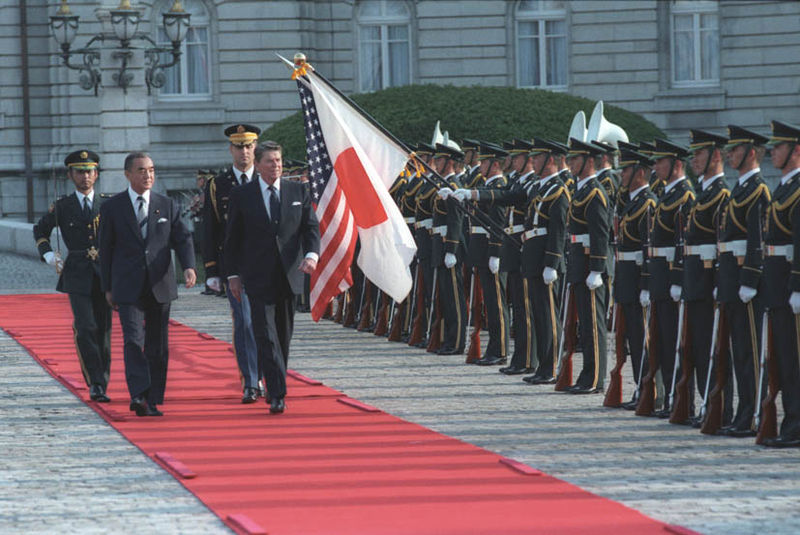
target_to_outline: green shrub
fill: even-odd
[[[584,110],[588,122],[596,102],[585,98],[538,89],[520,89],[508,87],[460,87],[428,84],[391,88],[373,93],[353,95],[352,99],[398,138],[409,143],[430,142],[437,119],[441,121],[441,129],[449,132],[450,138],[458,142],[464,138],[500,142],[514,138],[529,139],[536,136],[565,142],[576,111]],[[286,158],[305,160],[305,142],[301,113],[298,112],[276,123],[262,134],[262,139],[270,139],[283,144]],[[622,127],[633,142],[665,136],[656,126],[639,115],[615,106],[605,105],[605,118]]]

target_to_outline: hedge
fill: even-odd
[[[565,142],[576,111],[584,110],[588,122],[596,102],[592,100],[567,94],[537,89],[520,89],[508,87],[463,87],[427,84],[391,88],[371,93],[352,95],[352,99],[397,137],[409,143],[430,142],[437,119],[441,121],[441,129],[449,132],[450,138],[456,141],[467,138],[498,142],[515,138],[528,139],[537,136]],[[262,134],[262,138],[276,141],[283,145],[286,158],[305,160],[305,142],[301,114],[298,112],[274,124]],[[625,130],[632,142],[665,136],[655,125],[637,114],[612,105],[605,105],[605,117]]]

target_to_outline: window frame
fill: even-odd
[[[569,54],[568,50],[569,42],[569,33],[567,9],[544,9],[521,11],[522,2],[518,1],[514,7],[514,42],[516,54],[516,76],[518,88],[531,88],[544,89],[552,91],[564,92],[569,89]],[[564,25],[564,31],[563,35],[565,47],[565,54],[566,70],[564,84],[548,85],[547,78],[549,63],[547,56],[547,23],[551,21],[562,21]],[[539,85],[523,85],[521,80],[522,68],[522,62],[520,42],[521,38],[520,31],[520,22],[536,22],[538,31],[537,35],[539,58]]]
[[[711,3],[695,3],[671,4],[669,12],[670,66],[670,85],[674,88],[719,87],[721,78],[720,47],[719,3],[713,2]],[[677,77],[676,28],[675,20],[677,16],[687,16],[692,15],[692,35],[694,70],[692,79],[686,80],[678,80]],[[702,78],[702,35],[704,30],[701,26],[702,15],[714,15],[717,23],[715,28],[717,44],[716,49],[717,59],[716,63],[717,68],[713,78]]]
[[[387,1],[393,1],[404,4],[407,16],[391,15],[367,16],[362,18],[360,11],[365,2],[358,2],[355,7],[354,19],[356,26],[356,33],[358,85],[358,92],[372,92],[398,86],[391,85],[390,80],[391,69],[386,67],[390,65],[390,49],[389,26],[405,26],[407,30],[407,50],[408,62],[406,66],[409,84],[413,83],[413,77],[412,42],[413,38],[412,27],[413,12],[407,2],[403,0],[380,0],[382,11]],[[362,31],[366,27],[379,27],[380,35],[381,73],[380,88],[364,88],[365,79],[363,67]]]

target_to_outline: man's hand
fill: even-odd
[[[600,287],[603,283],[602,276],[601,272],[591,271],[587,277],[585,282],[589,290],[594,290]]]
[[[458,200],[458,201],[463,202],[466,200],[473,200],[473,195],[471,190],[467,189],[463,189],[459,188],[453,192],[452,196]]]
[[[679,285],[674,284],[670,286],[670,295],[673,301],[676,302],[680,301],[681,296],[682,292],[682,287]]]
[[[740,300],[744,303],[748,303],[755,297],[757,293],[757,289],[742,285],[739,289],[739,296]]]
[[[310,274],[316,269],[317,265],[317,260],[311,258],[305,257],[299,266],[299,270],[306,274]]]
[[[188,268],[184,270],[185,288],[191,288],[195,286],[197,277],[194,268]]]
[[[60,256],[55,253],[51,251],[47,251],[49,252],[44,253],[43,258],[47,264],[56,268],[56,272],[60,274],[62,272],[64,263]]]
[[[456,265],[457,261],[457,258],[455,254],[449,252],[445,254],[444,259],[443,261],[446,268],[449,269]]]
[[[542,275],[543,281],[546,285],[550,285],[557,280],[558,274],[556,270],[551,267],[544,267]]]
[[[116,310],[118,308],[116,304],[113,302],[112,293],[111,291],[106,291],[105,293],[105,297],[107,302],[110,307]]]
[[[211,289],[216,292],[220,292],[221,290],[221,281],[219,277],[211,277],[206,280],[206,285]]]
[[[790,305],[792,310],[795,315],[800,314],[800,292],[792,292],[790,299]]]
[[[237,275],[228,279],[228,288],[235,299],[239,302],[241,302],[242,292],[242,285],[241,280]]]
[[[438,190],[438,196],[444,200],[445,200],[450,196],[453,194],[453,190],[451,188],[447,187],[443,187]]]
[[[640,291],[639,297],[640,305],[644,308],[650,306],[650,297],[649,290],[644,289]]]

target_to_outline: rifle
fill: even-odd
[[[467,326],[471,322],[473,326],[467,351],[466,364],[470,364],[475,362],[480,359],[481,353],[481,348],[480,333],[482,326],[482,319],[483,299],[482,288],[477,273],[477,268],[473,268],[471,279],[470,300],[470,308]]]
[[[761,396],[761,390],[765,374],[768,381],[768,394],[760,404],[760,410],[756,415],[756,421],[757,431],[756,444],[762,444],[765,439],[777,437],[777,422],[776,399],[780,389],[779,372],[779,366],[773,350],[773,340],[772,323],[768,319],[768,314],[765,310],[762,331],[761,366],[761,375],[759,379],[759,401]]]
[[[351,286],[347,291],[345,299],[346,306],[345,307],[345,311],[342,323],[343,327],[355,327],[356,323],[356,306],[354,302],[353,295],[355,288]]]
[[[389,331],[387,339],[389,341],[396,342],[401,341],[406,306],[408,299],[406,299],[398,304],[394,301],[393,306],[394,312],[391,319]]]
[[[717,338],[720,315],[719,305],[715,302],[714,309],[714,316],[712,330],[712,335],[710,347],[709,363],[705,386],[703,393],[703,398],[699,418],[700,422],[704,421],[707,411],[710,385],[712,374],[714,367],[714,352],[717,342]]]
[[[640,387],[640,394],[635,413],[638,416],[649,416],[653,414],[656,397],[655,382],[655,377],[659,367],[657,355],[658,351],[658,330],[657,315],[655,309],[651,303],[650,308],[650,324],[647,330],[649,339],[644,342],[648,349],[648,372],[642,380]]]
[[[389,307],[390,297],[383,292],[379,290],[379,298],[380,306],[376,315],[375,325],[373,334],[377,336],[386,336],[388,332],[390,310]]]
[[[728,321],[724,312],[724,304],[719,304],[720,311],[719,330],[717,336],[717,346],[714,361],[716,369],[716,381],[714,387],[709,395],[707,412],[706,417],[701,427],[701,433],[713,435],[722,427],[722,423],[724,407],[724,390],[727,384],[727,378],[730,365],[728,355],[730,340]]]
[[[335,323],[342,324],[343,320],[347,291],[342,292],[336,297],[337,307],[336,311],[333,317],[333,320]]]
[[[364,275],[362,279],[362,292],[361,301],[358,314],[358,322],[355,328],[359,331],[369,331],[372,323],[373,309],[373,290],[374,286]]]
[[[616,408],[621,406],[622,402],[622,376],[621,371],[626,361],[625,347],[626,327],[625,317],[621,309],[621,304],[616,303],[614,310],[616,362],[610,373],[610,383],[604,399],[603,406]]]
[[[423,332],[422,333],[425,310],[424,297],[424,288],[423,269],[421,265],[417,265],[416,289],[414,297],[416,310],[410,308],[409,314],[414,313],[414,319],[408,341],[408,346],[416,346],[422,342]]]
[[[641,397],[641,389],[645,359],[647,351],[649,335],[650,308],[649,304],[646,309],[643,328],[644,332],[641,354],[639,360],[639,371],[636,383],[636,388],[633,399],[636,403]]]
[[[434,353],[441,347],[442,323],[442,318],[440,298],[440,294],[437,282],[438,277],[435,271],[432,287],[431,301],[431,307],[428,325],[428,344],[426,350],[430,353]]]
[[[673,393],[670,402],[671,413],[668,421],[673,424],[690,425],[689,415],[690,399],[694,397],[694,392],[689,389],[691,378],[694,372],[694,360],[690,350],[691,338],[688,321],[683,312],[684,303],[682,299],[679,311],[679,321],[683,318],[683,325],[679,327],[679,336],[683,333],[683,341],[679,338],[676,342],[676,367],[679,361],[683,367],[681,377],[678,383],[674,383],[677,367],[673,371]],[[683,350],[681,355],[681,347]]]
[[[562,337],[559,343],[559,358],[557,378],[555,386],[555,391],[564,391],[572,385],[573,370],[572,369],[572,358],[576,347],[577,329],[577,310],[574,293],[571,283],[567,283],[566,294],[566,300],[562,317]]]

